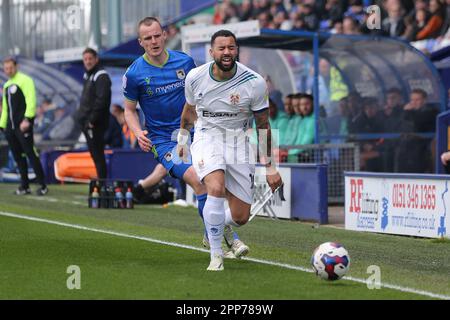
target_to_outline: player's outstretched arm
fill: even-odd
[[[258,149],[260,157],[260,161],[266,166],[266,180],[273,192],[279,187],[283,184],[281,177],[276,168],[275,164],[272,160],[271,130],[269,120],[269,115],[268,108],[262,111],[254,112],[254,116],[256,124],[257,133],[258,141]]]
[[[143,151],[148,152],[151,150],[151,141],[147,137],[148,132],[146,130],[142,130],[140,124],[138,114],[136,108],[137,102],[125,99],[124,104],[125,108],[124,117],[125,115],[125,120],[128,126],[132,131],[136,137],[140,147]]]
[[[180,130],[177,137],[177,151],[180,158],[183,159],[187,158],[188,154],[188,142],[190,138],[190,131],[193,127],[195,122],[197,119],[197,115],[195,110],[195,106],[185,103],[181,118],[180,126]]]

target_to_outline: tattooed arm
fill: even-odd
[[[193,128],[194,124],[197,119],[197,115],[195,110],[195,106],[185,103],[185,104],[181,117],[181,122],[180,129],[183,130],[183,129],[189,131]]]
[[[283,184],[281,177],[277,170],[275,166],[274,161],[272,161],[272,154],[271,131],[269,121],[269,113],[267,108],[265,110],[253,113],[255,118],[258,140],[258,148],[260,157],[260,161],[266,166],[266,180],[273,192],[279,187]]]
[[[257,137],[258,145],[258,152],[259,158],[261,163],[269,167],[271,166],[271,158],[272,154],[271,145],[271,130],[269,122],[269,114],[268,109],[261,110],[263,111],[254,112],[254,116],[256,124]]]

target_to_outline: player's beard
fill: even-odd
[[[230,57],[231,59],[231,64],[228,66],[224,66],[221,61],[222,58],[215,59],[215,62],[217,66],[218,66],[220,70],[224,72],[227,72],[232,71],[236,64],[236,61],[237,57]]]

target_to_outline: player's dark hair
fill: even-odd
[[[237,39],[235,35],[231,31],[227,30],[220,30],[216,32],[215,32],[211,38],[211,46],[213,46],[216,38],[219,37],[233,37],[234,41],[235,40],[236,45],[237,43]]]
[[[141,26],[143,25],[147,26],[151,26],[153,23],[157,23],[161,28],[162,30],[162,26],[159,20],[155,17],[145,17],[145,18],[141,20],[138,24],[137,31],[139,36],[139,31]]]
[[[98,56],[98,55],[97,51],[93,49],[88,47],[89,48],[87,48],[83,51],[82,55],[88,54],[92,54],[96,59]]]

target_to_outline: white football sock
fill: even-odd
[[[225,211],[225,225],[227,225],[235,227],[239,227],[242,226],[238,224],[233,220],[230,208],[227,208]]]
[[[223,256],[222,244],[222,240],[225,222],[225,215],[224,204],[225,198],[219,198],[208,195],[205,204],[203,211],[205,227],[206,227],[210,244],[210,248],[211,258],[216,254]]]

